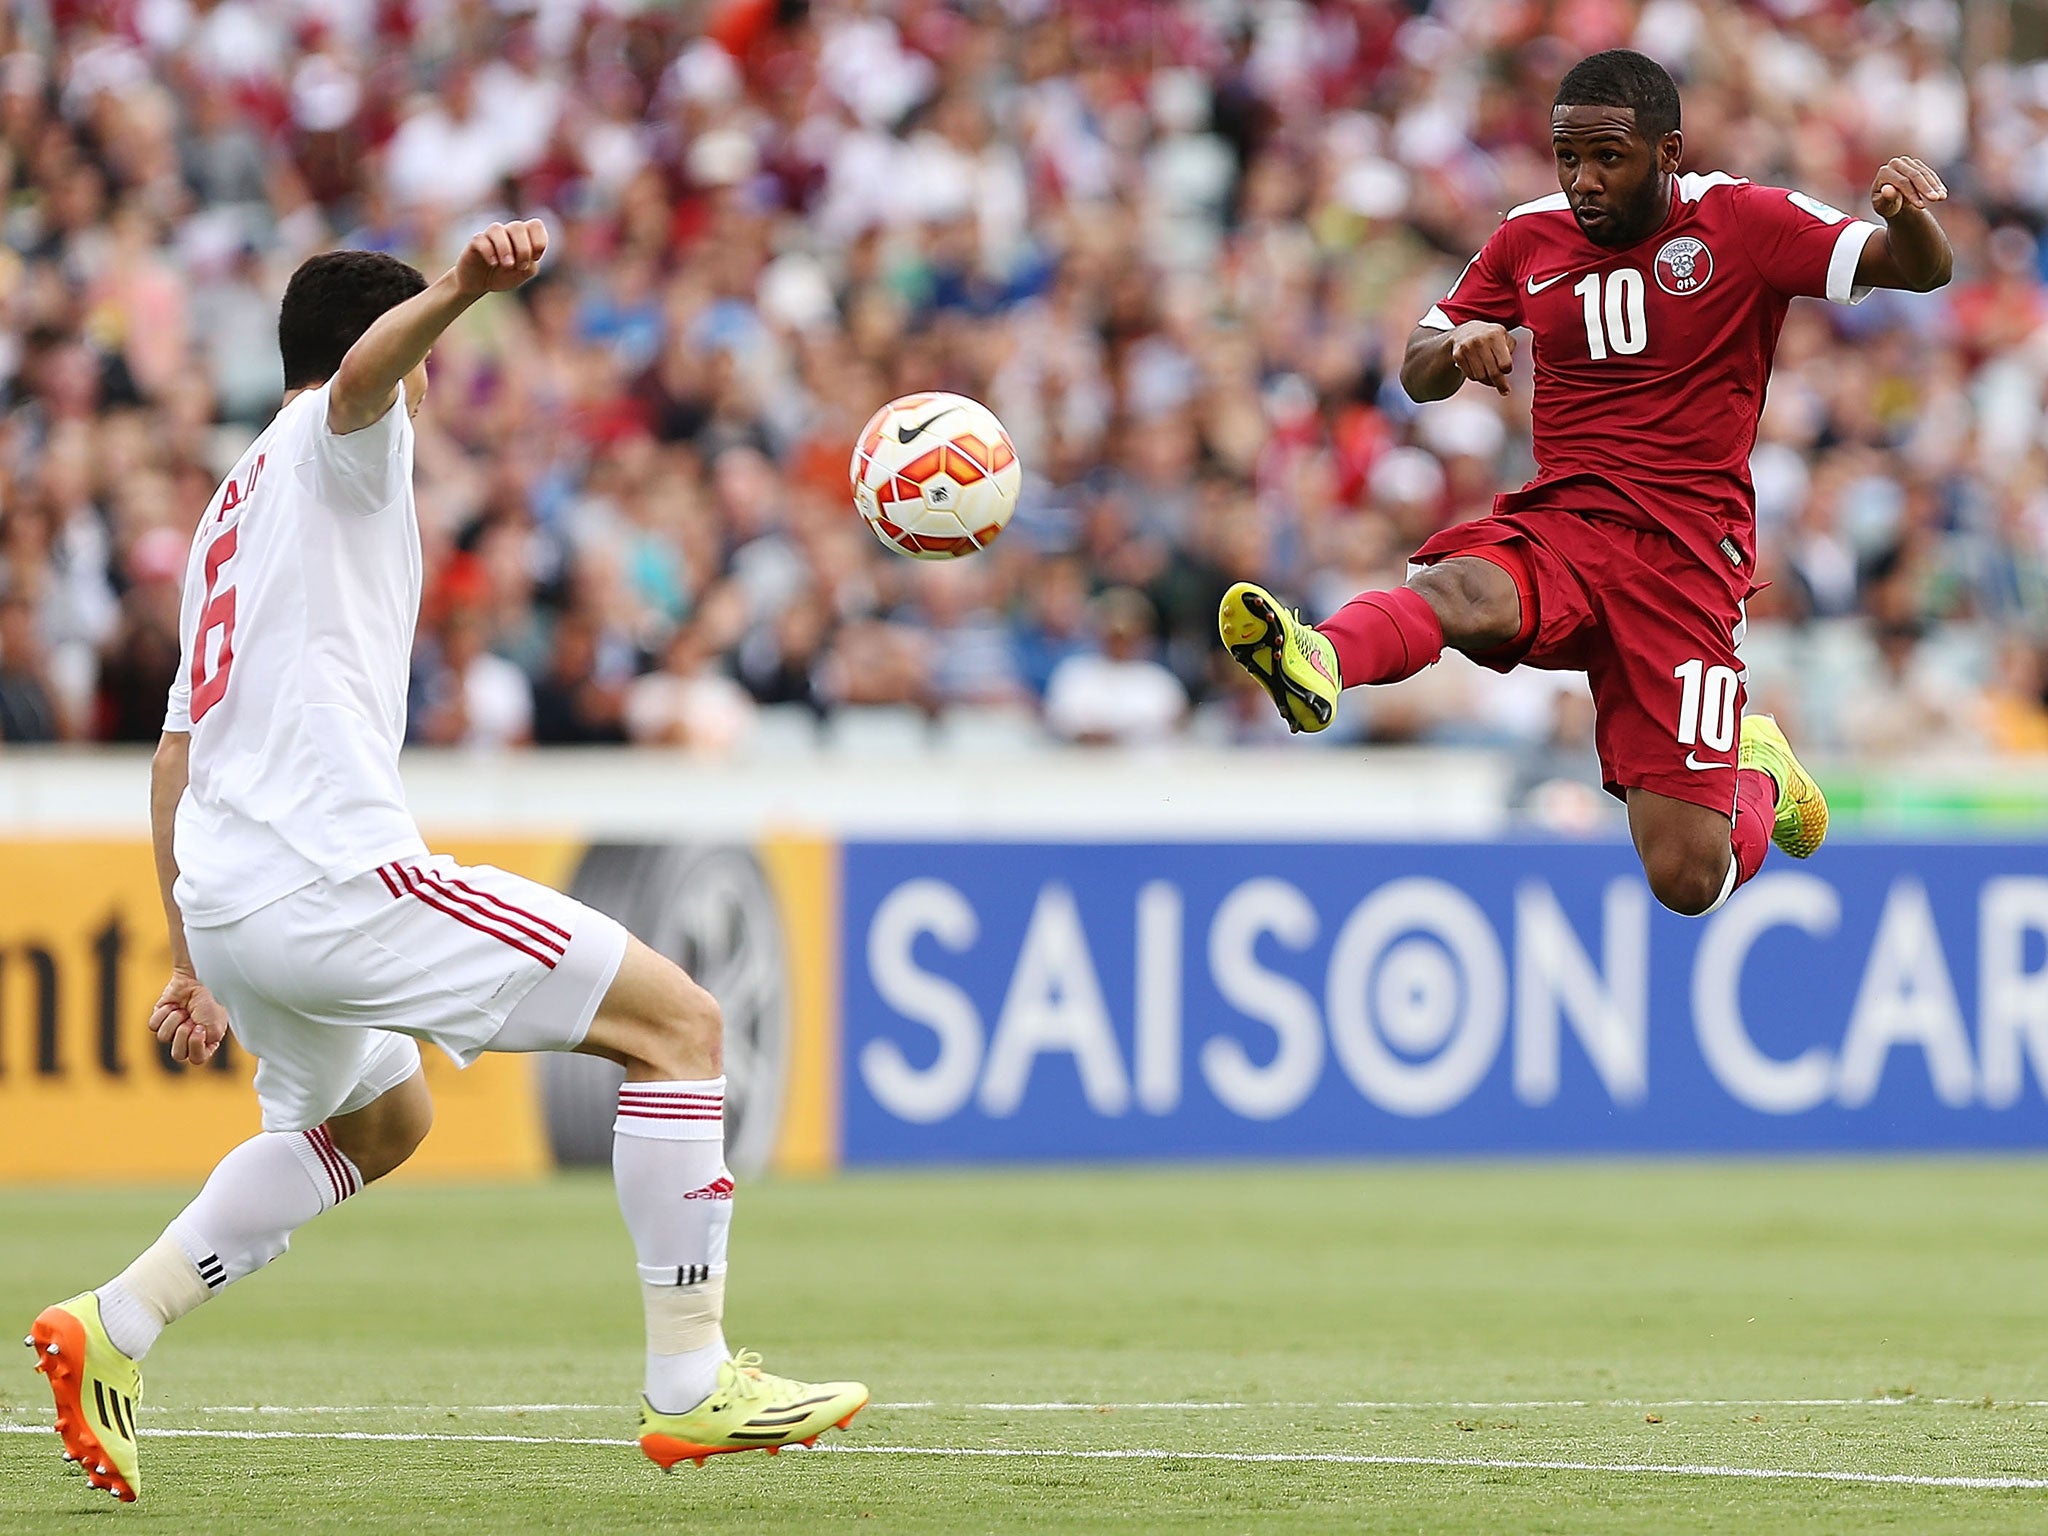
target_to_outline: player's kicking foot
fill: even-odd
[[[1334,644],[1256,584],[1241,582],[1231,587],[1220,604],[1219,629],[1223,643],[1232,655],[1267,691],[1293,731],[1321,731],[1332,722],[1343,684]]]
[[[791,1443],[810,1446],[829,1427],[845,1429],[870,1397],[865,1385],[855,1382],[804,1383],[762,1372],[758,1353],[743,1351],[720,1366],[717,1389],[703,1402],[681,1414],[660,1414],[643,1400],[640,1443],[643,1452],[666,1472],[685,1459],[701,1465],[712,1455],[764,1449],[772,1455]]]
[[[141,1484],[134,1418],[141,1391],[140,1365],[113,1345],[102,1326],[97,1295],[88,1292],[43,1310],[25,1341],[36,1353],[36,1368],[46,1376],[55,1401],[57,1427],[66,1460],[79,1464],[91,1486],[109,1491],[126,1503],[138,1499]]]
[[[1772,715],[1748,715],[1743,717],[1737,767],[1760,769],[1769,774],[1779,788],[1772,838],[1777,847],[1794,858],[1807,858],[1821,846],[1828,830],[1829,814],[1823,792],[1797,759]]]

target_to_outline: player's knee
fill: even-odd
[[[1427,600],[1442,626],[1446,643],[1455,648],[1486,649],[1511,643],[1520,629],[1520,599],[1511,577],[1491,562],[1474,558],[1454,558],[1419,571],[1406,583]]]
[[[434,1120],[434,1106],[430,1096],[423,1091],[414,1103],[409,1104],[405,1116],[393,1127],[385,1147],[390,1163],[384,1171],[388,1172],[406,1162],[426,1139],[432,1128]],[[381,1177],[381,1173],[365,1177]]]
[[[698,1081],[718,1076],[722,1071],[723,1014],[714,996],[676,966],[670,986],[664,988],[660,1006],[648,1018],[646,1057],[642,1064],[668,1081]]]
[[[1697,916],[1710,910],[1719,898],[1727,878],[1727,855],[1724,850],[1718,860],[1683,852],[1662,858],[1645,857],[1645,872],[1653,894],[1661,904],[1680,915]]]
[[[627,951],[579,1050],[619,1062],[637,1079],[664,1081],[700,1081],[722,1074],[722,1015],[716,999],[674,962],[635,939],[629,941]]]
[[[336,1144],[355,1167],[366,1185],[379,1179],[405,1163],[429,1135],[434,1119],[433,1102],[418,1073],[364,1110],[329,1121],[329,1130]]]

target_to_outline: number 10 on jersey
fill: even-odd
[[[1735,670],[1724,665],[1707,666],[1703,660],[1691,659],[1678,666],[1672,675],[1683,684],[1676,735],[1680,746],[1701,745],[1712,751],[1726,751],[1735,743],[1739,679]]]
[[[1646,282],[1641,271],[1625,267],[1607,274],[1591,273],[1574,286],[1573,293],[1581,297],[1591,360],[1605,360],[1611,353],[1627,355],[1642,353],[1647,343],[1646,304]]]

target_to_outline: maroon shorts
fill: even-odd
[[[1730,813],[1735,803],[1737,749],[1747,676],[1738,655],[1744,614],[1732,575],[1713,570],[1669,534],[1614,519],[1543,510],[1490,516],[1451,527],[1431,538],[1412,558],[1420,566],[1466,555],[1486,559],[1512,576],[1522,597],[1523,631],[1512,645],[1472,658],[1503,673],[1519,665],[1586,672],[1596,707],[1596,743],[1606,789],[1620,797],[1637,788]]]

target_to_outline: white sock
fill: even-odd
[[[307,1132],[261,1134],[230,1151],[216,1167],[200,1193],[141,1257],[96,1292],[110,1340],[133,1359],[143,1359],[165,1327],[225,1287],[285,1253],[291,1232],[361,1188],[361,1176],[322,1126]]]
[[[619,1204],[636,1249],[648,1325],[645,1389],[650,1404],[659,1412],[682,1412],[702,1401],[716,1388],[718,1367],[728,1356],[720,1325],[733,1185],[723,1159],[724,1077],[699,1082],[626,1082],[620,1090],[613,1161]]]

